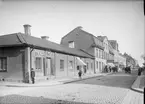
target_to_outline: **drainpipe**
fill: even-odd
[[[96,74],[96,60],[94,58],[94,74]]]
[[[30,51],[30,73],[31,73],[32,65],[32,53],[34,49],[34,47],[33,45]],[[31,74],[30,75],[31,78]],[[31,82],[31,81],[30,80],[30,82]]]

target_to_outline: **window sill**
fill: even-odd
[[[0,72],[7,72],[7,70],[0,70]]]

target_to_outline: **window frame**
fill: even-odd
[[[98,61],[96,61],[96,66],[98,70]]]
[[[96,49],[96,56],[98,59],[98,55],[99,51],[98,53],[99,49],[97,47]]]
[[[73,61],[71,60],[69,60],[69,69],[72,70],[73,68]]]
[[[8,67],[7,57],[0,57],[0,63],[1,61],[0,65],[1,63],[0,68],[0,72],[7,72],[7,67],[8,69],[7,65]],[[5,59],[5,66],[3,63],[4,63],[4,62],[1,60]],[[4,68],[5,68],[5,69],[4,70]]]
[[[91,61],[91,69],[93,69],[93,63]]]
[[[86,62],[86,69],[89,70],[89,64],[90,63]]]
[[[75,48],[75,44],[74,41],[70,41],[68,42],[69,44],[68,43],[69,48]]]
[[[36,70],[41,70],[42,69],[42,57],[35,57],[35,68]],[[37,59],[41,59],[39,60],[40,64],[39,65],[37,65]],[[39,65],[40,65],[40,66]]]
[[[60,71],[64,71],[64,60],[63,59],[60,59]],[[63,62],[63,64],[62,63]],[[63,65],[63,66],[62,66]]]

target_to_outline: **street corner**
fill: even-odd
[[[132,90],[142,93],[144,93],[145,83],[145,76],[143,75],[139,76],[138,76],[131,87]]]

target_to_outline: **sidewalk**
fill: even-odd
[[[139,75],[131,87],[131,89],[139,92],[144,93],[145,83],[145,75],[141,75],[140,77]]]
[[[68,77],[60,79],[49,80],[41,82],[37,82],[34,84],[23,83],[9,82],[0,82],[0,86],[15,87],[41,87],[52,86],[56,85],[65,84],[73,82],[87,79],[95,77],[106,76],[104,75],[112,74],[110,73],[97,73],[95,74],[87,74],[82,76],[82,79],[78,78],[78,76],[70,77]]]
[[[127,94],[122,103],[123,104],[144,104],[144,98],[143,100],[144,97],[143,96],[145,84],[145,76],[143,73],[142,75],[137,77],[137,79],[136,79],[131,87],[132,90],[129,90],[128,94]]]

